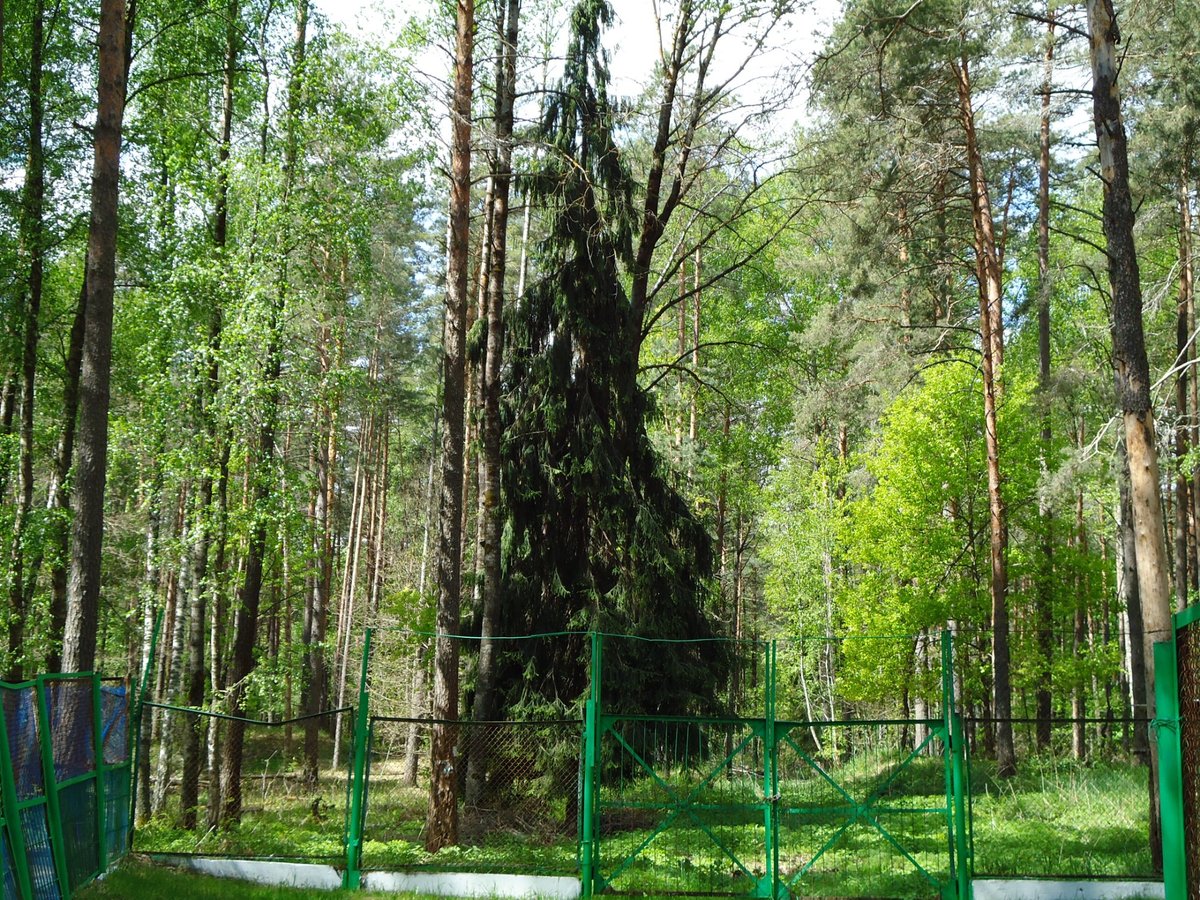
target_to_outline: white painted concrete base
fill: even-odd
[[[531,876],[504,874],[438,873],[416,872],[408,873],[366,872],[363,876],[364,887],[377,891],[394,891],[460,897],[544,898],[548,900],[576,900],[581,894],[578,878],[549,876]]]
[[[1154,882],[1116,882],[1033,880],[975,879],[973,883],[974,900],[1144,900],[1161,900],[1165,897],[1163,884]]]
[[[569,877],[498,874],[410,872],[411,873],[367,872],[363,874],[363,887],[374,891],[419,893],[453,897],[536,898],[540,900],[577,900],[581,893],[579,879]],[[212,876],[238,879],[267,885],[336,890],[342,886],[342,874],[332,866],[281,861],[246,860],[151,854],[151,858],[158,862]]]
[[[212,876],[238,879],[266,885],[303,887],[313,889],[339,889],[342,885],[341,875],[333,866],[277,861],[228,859],[181,856],[166,854],[152,854],[151,858],[158,862]]]

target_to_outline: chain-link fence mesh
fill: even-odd
[[[1179,733],[1182,777],[1183,825],[1186,876],[1188,900],[1200,900],[1200,837],[1197,833],[1200,822],[1200,714],[1200,623],[1192,622],[1175,630],[1178,679],[1180,729]]]
[[[363,833],[363,867],[367,869],[400,869],[429,868],[534,874],[572,874],[577,870],[578,768],[581,723],[577,720],[456,722],[457,742],[459,845],[432,856],[423,850],[430,791],[430,732],[435,723],[428,719],[373,717],[369,732],[368,774]]]
[[[104,823],[104,847],[107,860],[119,859],[128,851],[130,838],[131,762],[129,692],[124,683],[109,683],[101,686],[101,757],[105,767],[103,786],[105,800]]]
[[[149,808],[142,811],[132,847],[140,852],[324,861],[342,861],[345,855],[345,827],[353,733],[353,711],[342,709],[276,723],[241,720],[240,777],[235,781],[241,807],[235,815],[230,809],[231,776],[230,717],[178,707],[147,703],[143,727],[151,729],[150,752],[143,764],[149,768]]]
[[[1152,864],[1149,816],[1149,760],[1131,742],[1137,720],[1123,723],[1109,719],[1051,719],[1050,742],[1039,750],[1034,736],[1037,720],[1021,719],[1010,721],[1018,749],[1016,775],[997,778],[994,754],[996,719],[967,719],[972,836],[974,871],[980,877],[1130,878],[1145,879],[1159,877]]]
[[[54,900],[77,890],[123,854],[127,846],[130,765],[127,721],[129,716],[128,695],[123,684],[104,684],[94,675],[50,675],[19,685],[0,684],[0,713],[4,719],[0,771],[0,880],[6,897]]]

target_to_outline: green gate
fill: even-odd
[[[795,896],[966,898],[970,896],[961,718],[954,711],[950,635],[944,634],[941,645],[943,711],[939,717],[834,721],[789,721],[776,715],[777,647],[772,641],[761,646],[761,717],[674,717],[605,713],[601,698],[601,635],[593,638],[593,692],[586,711],[580,847],[584,894],[678,894],[785,898]]]

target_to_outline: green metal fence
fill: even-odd
[[[1200,824],[1200,603],[1174,614],[1171,639],[1154,644],[1156,717],[1152,725],[1157,734],[1158,766],[1162,831],[1162,861],[1165,896],[1174,900],[1194,900],[1200,896],[1200,837],[1196,834]]]
[[[581,867],[583,894],[670,893],[759,897],[816,896],[859,897],[970,897],[962,723],[953,710],[949,635],[942,638],[936,717],[791,718],[779,708],[780,653],[798,649],[779,642],[742,642],[730,667],[740,685],[718,701],[738,715],[648,715],[607,711],[605,665],[609,651],[631,655],[628,637],[597,635],[593,639],[593,683],[585,717]],[[887,648],[879,644],[872,651],[884,658]],[[754,704],[761,704],[757,715],[746,715]]]
[[[129,692],[125,684],[104,681],[96,674],[45,675],[19,684],[0,683],[0,875],[5,897],[32,899],[68,898],[127,852],[131,771],[129,734]]]

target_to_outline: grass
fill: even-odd
[[[1147,768],[1116,761],[1083,764],[1067,760],[1035,757],[1023,760],[1016,778],[1001,780],[994,778],[994,765],[974,763],[972,775],[975,871],[977,875],[1154,878],[1149,849]]]
[[[335,900],[339,897],[373,900],[413,900],[420,895],[371,892],[330,891],[257,885],[246,882],[203,875],[153,864],[135,857],[128,859],[104,878],[89,885],[74,894],[78,900],[185,900]]]

